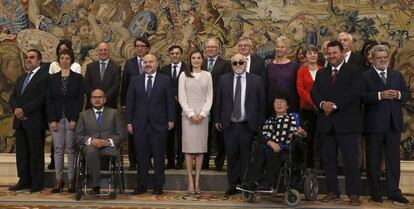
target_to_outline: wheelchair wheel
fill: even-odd
[[[109,195],[110,199],[115,199],[117,196],[116,192],[114,190],[112,193],[111,191]]]
[[[305,177],[304,186],[304,193],[306,200],[311,201],[313,201],[317,199],[319,188],[317,176],[315,174],[311,173]]]
[[[253,202],[254,200],[254,193],[245,191],[242,191],[242,197],[244,201],[249,202]]]
[[[291,190],[286,191],[284,195],[284,200],[286,204],[292,207],[297,206],[299,204],[300,200],[300,196],[298,191],[294,189],[289,189]]]
[[[81,191],[77,191],[76,195],[75,199],[76,197],[76,201],[80,201],[80,200],[82,196],[82,192]]]

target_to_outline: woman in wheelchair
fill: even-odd
[[[289,107],[287,101],[289,101],[287,95],[277,94],[273,100],[273,106],[275,113],[275,115],[266,120],[263,126],[261,134],[262,141],[261,142],[263,146],[258,149],[253,149],[252,153],[253,161],[250,172],[248,172],[241,187],[243,189],[252,191],[257,190],[267,191],[271,190],[276,174],[278,174],[280,170],[283,155],[288,152],[289,146],[294,134],[297,134],[301,136],[306,136],[305,130],[300,127],[297,127],[298,124],[294,114],[290,113],[286,113]]]

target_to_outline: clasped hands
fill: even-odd
[[[201,123],[204,119],[205,117],[199,114],[198,115],[194,115],[190,117],[191,121],[197,125]]]
[[[399,95],[399,91],[397,90],[390,89],[388,90],[387,90],[380,92],[380,95],[381,99],[398,99]]]
[[[98,148],[106,147],[111,146],[111,144],[109,140],[103,139],[98,139],[92,138],[90,144]]]
[[[324,112],[325,115],[328,116],[334,111],[338,108],[336,107],[335,103],[329,101],[325,101],[324,103],[323,101],[322,107],[321,107]]]
[[[28,119],[25,115],[22,108],[15,108],[14,110],[14,114],[17,119],[22,120],[26,120]]]

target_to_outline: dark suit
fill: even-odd
[[[126,103],[126,115],[128,124],[132,124],[134,133],[134,142],[137,153],[138,171],[138,187],[143,188],[147,188],[148,180],[148,173],[150,157],[151,152],[154,159],[155,169],[155,180],[154,184],[156,189],[161,189],[165,181],[164,172],[164,161],[165,149],[168,131],[168,122],[174,122],[176,115],[176,110],[171,79],[167,76],[158,72],[153,80],[152,92],[150,97],[147,96],[145,85],[145,74],[134,77],[131,81],[128,91]]]
[[[169,166],[182,166],[184,159],[182,151],[182,145],[181,114],[182,110],[180,105],[178,101],[178,79],[180,74],[186,70],[188,66],[185,62],[181,62],[181,68],[176,70],[180,70],[174,81],[172,65],[170,64],[166,65],[161,68],[160,73],[167,75],[173,79],[173,89],[174,95],[176,99],[176,114],[175,125],[173,129],[169,131],[167,144],[166,149],[166,155]],[[177,162],[175,164],[175,158],[177,158]]]
[[[359,54],[357,54],[353,52],[351,52],[350,56],[347,63],[350,64],[357,65],[361,70],[365,70],[366,69],[365,65],[365,61],[363,57]]]
[[[402,103],[407,102],[410,98],[410,93],[408,88],[401,73],[393,70],[387,70],[387,81],[385,85],[380,76],[373,67],[364,73],[364,80],[365,92],[364,96],[365,110],[364,132],[366,133],[367,174],[369,188],[372,196],[376,196],[380,195],[380,168],[382,149],[385,149],[386,175],[386,185],[388,196],[398,196],[402,194],[399,189],[400,171],[400,140],[403,129],[403,120]],[[386,99],[379,100],[378,92],[391,89],[400,91],[401,99],[394,99],[390,100]]]
[[[97,117],[93,108],[84,111],[80,114],[75,133],[76,139],[76,144],[80,146],[85,146],[83,150],[90,174],[91,174],[93,187],[96,187],[100,186],[100,170],[101,162],[100,160],[101,156],[111,156],[118,157],[118,149],[127,136],[125,124],[121,119],[116,109],[105,107],[102,113],[102,118],[101,127],[98,126]],[[92,145],[87,145],[87,141],[92,138],[112,140],[114,146],[109,146],[101,148],[98,148]]]
[[[238,184],[240,184],[248,162],[252,138],[264,121],[265,115],[265,109],[263,105],[265,102],[265,90],[262,79],[258,76],[250,73],[246,73],[246,89],[244,93],[245,97],[245,103],[243,104],[245,108],[244,121],[231,121],[234,105],[233,99],[234,97],[234,73],[229,73],[220,77],[216,96],[214,119],[214,123],[221,123],[223,129],[226,153],[228,161],[227,166],[227,173],[229,186],[234,187]]]
[[[15,130],[16,160],[18,176],[23,183],[30,185],[32,190],[39,190],[43,189],[44,173],[44,146],[46,123],[46,114],[45,103],[47,79],[49,74],[47,69],[40,68],[32,77],[22,95],[21,93],[24,81],[27,75],[28,74],[21,75],[16,82],[15,88],[9,99],[10,105],[13,109],[18,108],[22,108],[25,116],[27,119],[20,120],[15,117],[13,123],[13,127]]]
[[[139,68],[138,57],[136,56],[126,60],[122,76],[121,93],[121,105],[123,108],[126,104],[126,101],[127,93],[130,82],[133,77],[143,73],[139,71]],[[128,135],[128,156],[130,164],[130,168],[136,166],[136,154],[135,147],[133,141],[133,135],[129,134]]]
[[[332,82],[332,70],[330,66],[324,68],[318,71],[316,77],[311,93],[312,100],[319,108],[322,101],[330,101],[336,104],[337,108],[330,115],[326,116],[323,110],[319,111],[317,118],[317,130],[320,134],[322,145],[322,156],[327,179],[327,191],[332,194],[339,195],[339,190],[337,178],[337,164],[336,160],[338,145],[343,155],[346,178],[346,191],[348,195],[359,195],[360,189],[360,175],[358,155],[358,139],[362,130],[361,113],[361,101],[363,88],[362,75],[362,71],[356,66],[344,62],[339,71],[335,83]]]
[[[209,163],[211,152],[211,147],[213,139],[215,139],[216,145],[216,150],[217,154],[215,159],[215,163],[216,169],[221,170],[223,166],[225,158],[225,150],[223,136],[222,132],[217,131],[214,127],[213,122],[214,118],[211,119],[209,125],[208,146],[208,150],[206,154],[205,152],[203,163],[203,168],[209,168]],[[233,71],[232,70],[230,63],[221,57],[217,57],[217,59],[214,64],[214,66],[210,73],[211,73],[213,82],[213,89],[214,95],[216,95],[217,87],[220,76]],[[208,71],[208,59],[203,61],[203,69]],[[213,103],[212,107],[211,112],[214,112],[214,107],[215,99],[213,95]]]
[[[264,60],[259,57],[254,55],[250,55],[250,68],[249,73],[255,74],[261,77],[263,82],[267,81],[267,77],[266,68]]]
[[[87,97],[89,102],[90,95],[93,90],[97,88],[101,89],[105,92],[107,100],[106,101],[106,106],[116,109],[117,105],[118,92],[120,87],[121,78],[121,74],[120,67],[111,60],[107,63],[106,69],[102,81],[100,74],[100,62],[99,60],[92,63],[88,64],[86,70],[84,79],[86,92]],[[90,103],[88,102],[86,107],[90,107]]]

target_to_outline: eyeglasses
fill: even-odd
[[[147,46],[145,45],[137,45],[134,47],[141,48],[147,48]]]
[[[235,66],[240,65],[244,65],[245,62],[243,61],[236,61],[232,62],[232,65]]]

